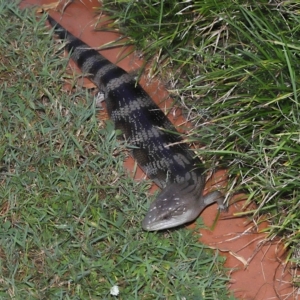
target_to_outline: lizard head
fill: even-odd
[[[179,226],[185,223],[190,222],[197,218],[197,217],[206,206],[202,201],[202,189],[197,191],[195,185],[191,186],[186,182],[181,183],[174,183],[169,185],[159,194],[157,198],[150,206],[149,210],[142,223],[142,228],[147,231],[157,231]]]

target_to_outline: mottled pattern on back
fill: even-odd
[[[182,139],[174,127],[159,107],[153,101],[140,85],[125,71],[112,63],[96,51],[68,32],[54,21],[49,20],[56,28],[55,32],[63,39],[68,41],[66,48],[71,54],[71,58],[75,61],[85,75],[91,79],[104,94],[109,115],[113,121],[116,129],[120,129],[123,133],[131,149],[133,156],[149,178],[153,180],[161,187],[165,187],[168,182],[182,182],[191,179],[191,174],[196,168],[195,163],[199,166],[201,162],[192,158],[192,154],[187,145],[182,143]],[[202,170],[197,169],[197,173],[201,176]]]

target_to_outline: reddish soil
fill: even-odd
[[[225,266],[231,269],[231,281],[229,287],[237,298],[242,299],[296,299],[300,298],[290,283],[292,279],[292,269],[285,264],[283,246],[278,241],[265,242],[266,235],[261,231],[269,225],[265,222],[254,223],[245,218],[239,218],[233,217],[233,213],[242,211],[245,201],[235,199],[230,200],[231,205],[227,214],[222,212],[213,229],[201,229],[201,241],[214,248],[227,258]],[[67,29],[91,46],[98,47],[114,40],[119,36],[115,33],[101,32],[94,32],[93,27],[95,21],[100,19],[99,14],[95,13],[94,7],[99,7],[99,2],[95,0],[68,1],[61,1],[57,8],[49,13]],[[141,84],[154,100],[165,111],[169,111],[168,116],[174,124],[179,125],[185,124],[185,119],[181,116],[180,109],[175,108],[172,100],[163,86],[159,81],[151,79],[151,84],[144,75],[141,80]],[[132,54],[116,64],[128,71],[136,70],[143,62]],[[102,54],[115,63],[130,49],[119,48],[101,51]],[[211,228],[216,218],[217,206],[213,205],[204,211],[201,215],[206,225]],[[138,181],[146,177],[138,167],[137,172],[132,174],[136,163],[130,158],[123,164]],[[47,4],[55,4],[55,0],[23,0],[21,4],[22,8],[34,5],[39,6]],[[224,185],[226,180],[226,171],[216,173],[213,179],[215,185]],[[87,81],[83,84],[87,87],[93,86]],[[71,67],[77,69],[71,62]],[[154,185],[151,191],[157,189]],[[207,187],[209,191],[209,182]],[[240,195],[239,199],[244,196]]]

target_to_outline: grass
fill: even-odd
[[[0,56],[0,113],[1,117],[0,138],[0,299],[112,299],[117,297],[110,294],[110,289],[117,284],[120,291],[118,299],[233,299],[226,288],[228,277],[222,265],[224,260],[214,252],[199,243],[193,231],[184,229],[159,233],[142,232],[141,221],[152,198],[146,192],[150,182],[135,182],[123,171],[123,159],[126,154],[125,145],[118,141],[111,123],[104,124],[99,121],[91,94],[80,86],[69,92],[62,91],[65,80],[76,86],[76,75],[66,73],[67,59],[62,57],[58,46],[45,26],[45,16],[38,20],[32,11],[20,11],[14,3],[0,0],[0,27],[1,33]]]
[[[187,137],[191,140],[207,146],[197,151],[199,155],[204,158],[208,169],[221,168],[229,168],[229,193],[233,194],[242,191],[248,195],[248,203],[254,201],[259,207],[254,211],[242,211],[237,215],[246,215],[258,221],[268,220],[270,224],[268,229],[269,240],[281,239],[288,251],[288,260],[300,266],[300,258],[297,254],[300,243],[299,221],[300,217],[300,178],[299,174],[300,158],[300,111],[299,107],[300,75],[300,6],[298,1],[217,1],[212,0],[208,1],[112,1],[106,0],[103,7],[114,21],[114,25],[103,29],[110,30],[120,28],[145,55],[151,66],[151,74],[160,74],[173,94],[187,110],[187,115],[194,123],[194,127]]]

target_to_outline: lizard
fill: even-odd
[[[220,210],[227,209],[223,202],[223,195],[218,191],[213,191],[204,196],[203,193],[206,181],[205,170],[201,161],[193,152],[164,113],[134,78],[134,77],[121,68],[111,62],[98,52],[70,33],[48,14],[48,21],[59,38],[66,41],[65,48],[70,54],[71,59],[76,63],[81,70],[97,87],[104,95],[109,117],[113,122],[116,130],[120,130],[130,146],[130,153],[148,177],[162,190],[150,207],[142,223],[142,228],[146,231],[154,231],[163,230],[179,226],[194,221],[208,205],[217,202]]]

